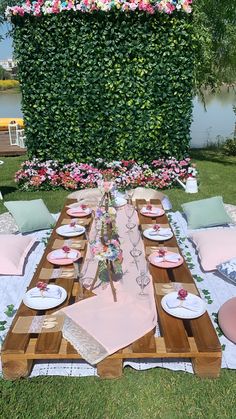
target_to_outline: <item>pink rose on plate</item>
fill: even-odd
[[[81,208],[84,212],[87,208],[87,205],[83,204],[82,203]]]
[[[147,204],[146,207],[147,210],[150,211],[152,210],[152,205],[151,204]]]
[[[164,257],[165,256],[167,252],[165,248],[160,248],[158,251],[159,258],[160,257]]]
[[[72,221],[70,224],[70,227],[75,227],[76,225],[76,221]]]
[[[36,285],[37,289],[38,287],[41,292],[42,290],[42,292],[47,290],[47,288],[48,284],[42,281],[38,281]]]
[[[69,246],[66,245],[62,247],[63,252],[67,253],[66,254],[70,253],[70,249],[71,250]]]
[[[178,298],[181,300],[185,300],[185,298],[186,298],[188,294],[187,290],[186,290],[182,288],[182,290],[181,288],[178,292]]]
[[[159,231],[161,227],[160,226],[159,224],[155,224],[153,227],[154,232],[155,231]]]

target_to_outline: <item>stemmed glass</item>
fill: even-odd
[[[92,282],[93,278],[91,277],[87,277],[85,276],[87,272],[90,261],[89,258],[86,262],[85,260],[80,263],[76,262],[72,265],[74,265],[75,274],[78,280],[80,285],[79,298],[82,299],[83,299],[84,295],[83,288],[85,280],[89,280],[89,283]]]
[[[129,189],[127,190],[126,191],[126,196],[128,203],[130,203],[132,206],[132,198],[134,194],[134,189]]]
[[[128,233],[130,241],[133,247],[131,251],[130,252],[131,255],[135,258],[141,255],[142,254],[141,250],[137,249],[137,247],[141,238],[141,235],[139,229],[133,229],[135,230],[130,230]]]
[[[126,215],[128,219],[128,224],[127,222],[126,227],[129,229],[127,230],[131,230],[137,225],[133,222],[131,222],[131,218],[133,217],[135,210],[134,206],[130,204],[126,204],[125,207],[125,209]]]
[[[137,284],[140,286],[141,290],[141,291],[139,294],[140,297],[147,297],[148,293],[144,293],[144,289],[150,282],[149,269],[149,265],[148,261],[145,260],[144,264],[141,267],[139,273],[140,271],[140,274],[136,279]]]

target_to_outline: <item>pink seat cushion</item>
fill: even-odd
[[[218,319],[219,325],[222,331],[227,338],[233,342],[236,343],[236,297],[234,297],[223,304],[219,311],[218,315]]]
[[[14,275],[18,276],[23,274],[23,269],[25,260],[28,253],[32,246],[35,242],[35,240],[32,236],[10,235],[4,234],[0,234],[0,275]]]
[[[208,230],[193,232],[195,233],[190,234],[190,237],[194,242],[198,251],[199,257],[201,261],[202,268],[206,271],[216,270],[218,265],[236,256],[236,229],[228,227],[229,228],[216,228]]]

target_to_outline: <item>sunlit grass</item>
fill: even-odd
[[[69,377],[43,377],[21,380],[13,383],[0,380],[0,415],[1,419],[100,419],[185,419],[189,418],[198,419],[234,419],[236,415],[235,397],[236,389],[235,371],[223,370],[219,379],[202,379],[187,373],[170,371],[157,368],[143,372],[125,368],[122,379],[107,381],[92,377],[81,378]],[[177,187],[166,191],[173,204],[174,210],[180,209],[181,203],[192,200],[218,195],[222,195],[225,202],[236,204],[236,157],[227,157],[218,152],[203,150],[193,150],[191,154],[197,164],[199,172],[199,193],[194,195],[185,193],[183,189]],[[14,174],[26,156],[21,157],[3,158],[5,163],[0,168],[0,188],[6,200],[32,199],[42,197],[52,213],[60,211],[68,191],[45,192],[22,192],[18,190],[14,181]],[[5,208],[1,202],[0,211],[4,212]]]

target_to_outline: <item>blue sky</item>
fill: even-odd
[[[12,58],[12,39],[9,37],[5,38],[8,26],[6,24],[0,26],[0,32],[1,36],[4,36],[4,40],[0,41],[0,60],[6,59],[8,58]]]

